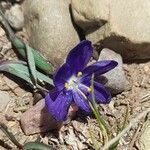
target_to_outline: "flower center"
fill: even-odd
[[[65,83],[65,87],[67,90],[71,90],[78,87],[79,79],[78,77],[74,76],[73,76]]]
[[[67,90],[79,89],[78,88],[79,84],[81,85],[82,84],[83,87],[84,85],[84,87],[87,91],[88,92],[90,93],[92,91],[92,87],[91,86],[89,87],[85,85],[81,83],[81,84],[80,83],[80,79],[82,75],[82,72],[78,72],[76,76],[72,76],[65,84],[66,85],[64,85]]]
[[[82,72],[78,72],[76,76],[72,76],[65,84],[65,87],[67,90],[71,90],[75,88],[78,88],[78,85],[80,81],[80,77],[82,76]]]

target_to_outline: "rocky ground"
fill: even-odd
[[[150,39],[149,35],[150,30],[147,29],[150,22],[146,22],[146,16],[150,14],[145,12],[150,4],[147,0],[143,3],[143,0],[134,0],[132,5],[128,0],[122,3],[116,0],[114,5],[102,0],[87,1],[85,7],[83,7],[84,2],[75,1],[73,0],[71,4],[72,12],[72,16],[70,13],[68,5],[70,1],[63,1],[60,3],[53,1],[43,0],[45,1],[36,0],[37,4],[35,8],[34,4],[35,0],[16,1],[5,1],[0,2],[10,23],[15,31],[17,36],[28,42],[42,53],[48,60],[54,64],[55,69],[64,61],[65,57],[71,48],[73,48],[79,41],[79,39],[88,39],[93,42],[95,50],[93,61],[105,59],[113,59],[119,62],[118,68],[109,74],[104,75],[109,79],[106,85],[112,93],[113,97],[111,102],[108,106],[100,105],[100,112],[107,122],[111,131],[114,136],[117,134],[118,127],[122,126],[126,116],[127,118],[127,124],[133,118],[145,109],[150,107],[150,48],[149,50]],[[54,148],[68,150],[87,150],[93,149],[90,131],[92,132],[95,137],[98,147],[100,147],[102,143],[102,139],[98,126],[94,117],[85,117],[80,111],[73,120],[66,123],[64,125],[59,132],[55,131],[51,131],[44,133],[39,133],[32,135],[25,135],[21,127],[20,120],[26,111],[33,107],[32,102],[35,97],[35,95],[31,89],[21,81],[8,74],[0,73],[0,121],[6,124],[13,133],[20,143],[24,143],[37,140],[53,146]],[[150,124],[149,117],[146,117],[138,123],[134,125],[132,129],[121,138],[117,150],[146,150],[150,149],[149,140],[150,130],[149,128]],[[0,59],[3,60],[18,59],[18,58],[5,32],[1,26],[0,29]],[[4,134],[0,130],[0,149],[16,149],[16,148]],[[142,16],[140,21],[138,17],[133,17],[128,14],[121,11],[128,8],[131,11],[136,14],[141,11],[139,7],[135,11],[134,7],[139,6],[146,8],[139,14]],[[72,25],[71,17],[73,17],[73,19],[76,24]],[[127,19],[128,21],[128,26],[124,25]],[[89,8],[89,7],[93,3],[93,7]],[[52,51],[57,49],[57,53]],[[39,5],[43,8],[38,9]],[[118,15],[116,12],[118,7]],[[53,13],[50,12],[52,8]],[[3,142],[7,144],[2,145]],[[102,6],[98,3],[101,2]],[[103,9],[97,9],[103,7]],[[23,11],[25,17],[23,17]],[[99,57],[100,50],[101,52]]]

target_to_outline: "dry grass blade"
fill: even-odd
[[[23,146],[19,143],[11,132],[9,132],[7,126],[4,124],[0,123],[0,129],[4,132],[2,133],[6,134],[7,137],[20,149],[22,149]]]
[[[132,141],[130,143],[129,150],[132,150],[137,137],[142,125],[139,125],[133,137],[132,136]]]
[[[137,115],[137,117],[130,121],[130,122],[124,130],[123,130],[115,137],[107,143],[104,145],[105,146],[100,149],[101,150],[106,150],[112,145],[116,142],[122,137],[127,133],[125,132],[128,132],[134,125],[140,121],[140,119],[141,119],[145,116],[150,112],[150,108],[148,108],[142,112],[141,113]]]

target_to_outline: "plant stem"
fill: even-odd
[[[92,103],[89,102],[89,104],[95,116],[100,129],[102,132],[105,140],[105,144],[109,139],[107,133],[107,128],[104,124],[104,120],[100,117],[99,111],[98,113],[97,110],[93,107]]]
[[[94,94],[94,75],[92,75],[91,85],[92,89],[92,102],[89,101],[89,104],[97,120],[97,122],[103,134],[104,138],[104,143],[108,141],[109,140],[109,136],[108,135],[109,131],[105,122],[101,116],[97,107],[97,106]]]

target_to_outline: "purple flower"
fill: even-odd
[[[93,73],[95,77],[105,73],[112,69],[116,67],[118,63],[116,61],[110,60],[98,61],[95,63],[91,65],[86,67],[86,66],[90,59],[92,55],[93,49],[90,41],[85,40],[81,42],[76,46],[76,47],[71,50],[66,59],[66,61],[59,69],[54,76],[54,80],[55,90],[54,90],[48,94],[45,98],[45,103],[49,113],[58,121],[63,121],[67,119],[67,116],[68,110],[71,104],[74,103],[82,110],[88,114],[91,113],[91,110],[88,103],[88,98],[90,101],[91,97],[91,90],[92,92],[91,83],[91,78]],[[104,104],[109,103],[111,99],[111,95],[110,94],[105,88],[103,85],[94,81],[94,92],[97,104],[101,103]]]

